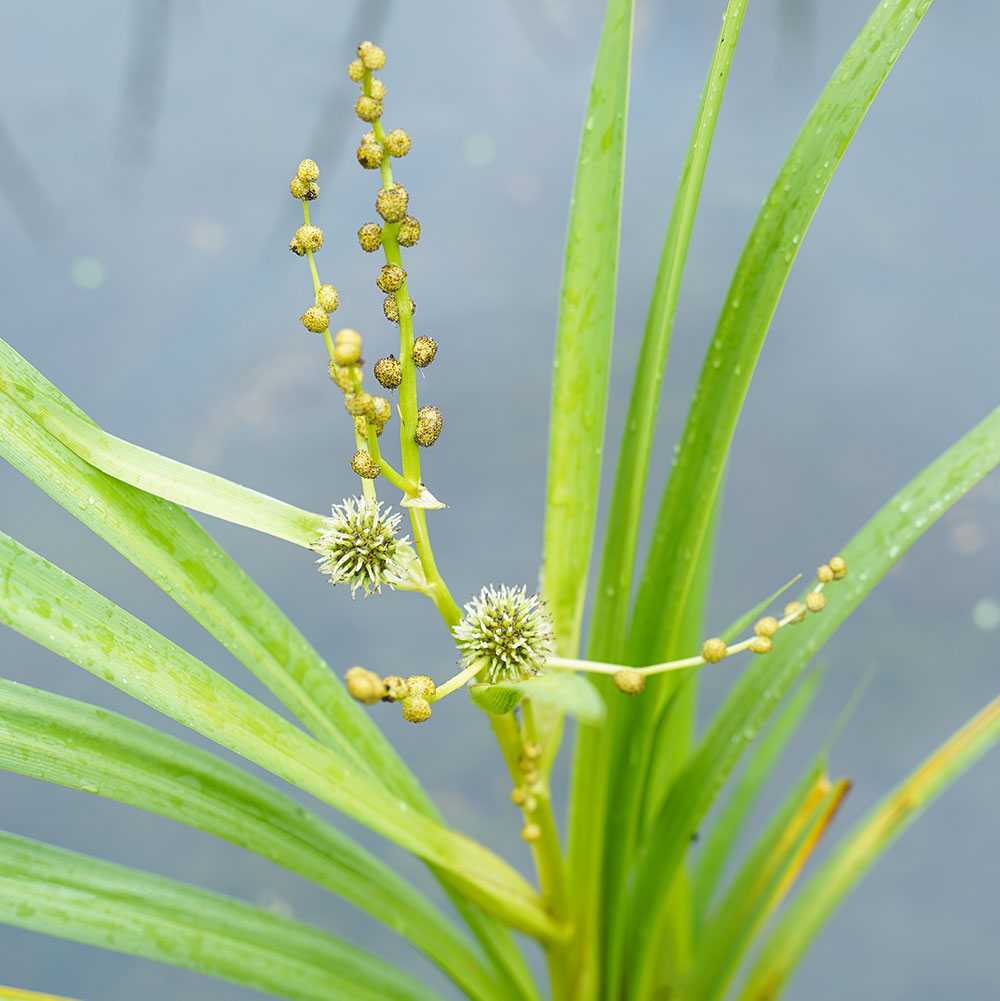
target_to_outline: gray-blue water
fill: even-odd
[[[344,68],[359,37],[373,37],[388,50],[386,125],[410,130],[414,150],[397,168],[425,234],[406,260],[420,328],[441,344],[421,393],[445,412],[445,433],[425,459],[426,481],[451,507],[431,518],[440,567],[458,597],[488,582],[535,583],[540,545],[550,361],[568,194],[601,11],[598,0],[414,4],[66,3],[0,4],[0,277],[7,339],[110,431],[316,510],[355,490],[349,426],[326,376],[322,345],[296,319],[312,298],[306,265],[285,249],[300,215],[286,188],[297,161],[309,154],[324,170],[314,216],[327,232],[320,273],[342,291],[338,321],[363,331],[371,359],[390,350],[395,331],[381,317],[375,262],[357,248],[353,232],[373,215],[374,177],[352,162],[360,127]],[[709,621],[720,626],[794,574],[824,560],[893,492],[997,403],[1000,304],[995,251],[998,218],[995,49],[1000,9],[986,0],[934,4],[863,123],[806,237],[767,340],[732,453]],[[992,476],[930,531],[824,650],[825,689],[781,772],[790,781],[871,666],[876,678],[836,747],[830,767],[856,783],[835,828],[839,832],[998,690],[1000,479]],[[788,996],[812,1001],[997,998],[999,759],[994,753],[935,804],[850,898],[804,963]],[[653,478],[662,480],[695,374],[746,232],[790,141],[825,80],[870,11],[866,0],[751,3],[709,165],[665,386]],[[673,186],[724,4],[639,4],[608,456],[612,460]],[[387,954],[436,985],[443,982],[425,960],[325,894],[224,842],[84,793],[0,775],[0,827],[284,909]],[[216,522],[209,525],[340,672],[357,662],[388,672],[398,661],[446,678],[454,655],[429,605],[405,594],[358,602],[324,585],[301,550]],[[477,711],[452,698],[426,727],[411,727],[385,706],[374,710],[454,824],[529,867],[491,736]],[[247,676],[148,581],[7,466],[0,470],[3,528],[236,678]],[[103,1001],[248,998],[260,995],[186,972],[0,927],[0,982]],[[8,631],[0,635],[2,674],[164,724],[158,716]],[[706,672],[704,715],[719,699],[732,669]],[[426,885],[421,870],[390,849],[386,855]]]

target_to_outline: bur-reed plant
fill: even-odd
[[[816,208],[863,115],[930,3],[880,2],[810,113],[753,226],[714,330],[644,557],[638,547],[657,406],[683,268],[714,128],[746,3],[730,2],[708,72],[664,243],[614,478],[603,552],[591,573],[612,336],[633,10],[630,0],[609,0],[574,182],[556,345],[541,592],[521,582],[489,584],[460,604],[436,568],[429,526],[444,506],[422,481],[421,451],[436,445],[448,415],[418,397],[433,394],[437,343],[418,329],[410,284],[419,288],[419,211],[396,178],[411,141],[404,129],[385,130],[384,51],[363,41],[347,72],[358,88],[354,111],[369,126],[357,149],[358,164],[377,178],[376,215],[358,229],[360,249],[371,254],[386,321],[399,326],[399,353],[365,360],[363,335],[331,324],[341,298],[322,266],[320,166],[303,159],[289,185],[304,215],[289,247],[307,263],[313,294],[300,307],[355,431],[355,452],[343,457],[344,497],[313,513],[130,444],[102,430],[4,342],[0,351],[0,415],[3,456],[147,574],[255,674],[303,725],[294,725],[140,620],[7,536],[0,536],[3,622],[393,842],[426,863],[455,907],[449,915],[385,863],[278,789],[214,754],[114,713],[24,685],[0,680],[0,763],[5,769],[82,789],[179,820],[254,851],[353,903],[421,950],[471,999],[533,1001],[544,995],[512,933],[529,936],[544,948],[553,1000],[775,998],[830,912],[907,823],[1000,736],[1000,699],[986,706],[858,823],[785,903],[848,790],[819,752],[744,854],[736,849],[759,791],[815,694],[814,675],[795,686],[817,651],[922,532],[1000,461],[1000,409],[993,412],[890,499],[793,599],[782,590],[715,636],[702,625],[714,525],[729,444],[780,291]],[[11,924],[168,962],[294,999],[437,998],[436,992],[388,962],[324,931],[221,895],[9,834],[0,834],[0,918]],[[299,545],[337,588],[333,601],[400,588],[430,599],[455,644],[460,670],[436,679],[402,665],[355,665],[339,676],[183,507],[229,520]],[[468,692],[495,734],[537,870],[534,882],[482,845],[449,828],[377,726],[386,702],[430,733],[439,701]],[[731,690],[705,730],[697,733],[692,713],[699,673],[740,658]],[[568,811],[549,781],[567,715],[576,719]],[[711,824],[706,817],[747,751],[747,767]],[[48,997],[10,986],[1,997]],[[698,831],[705,841],[695,860],[689,849]],[[594,597],[584,638],[584,606]]]

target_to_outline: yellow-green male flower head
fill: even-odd
[[[518,589],[501,585],[499,589],[491,585],[465,605],[466,616],[452,631],[462,656],[462,662],[467,667],[480,660],[488,669],[489,681],[517,681],[536,674],[543,666],[550,651],[553,634],[551,620],[543,610],[537,595],[527,596],[525,586]]]
[[[383,584],[392,588],[409,579],[414,554],[407,537],[398,538],[396,534],[401,521],[401,514],[390,514],[390,508],[382,511],[381,502],[358,498],[350,498],[332,508],[332,515],[325,520],[326,528],[312,547],[321,556],[317,561],[321,572],[330,576],[331,583],[349,583],[353,598],[358,588],[362,588],[366,595],[380,591]]]

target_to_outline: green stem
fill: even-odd
[[[475,677],[487,664],[483,661],[475,661],[474,663],[457,674],[436,689],[435,695],[429,701],[434,702],[443,698],[460,688]]]
[[[367,448],[371,457],[378,463],[382,473],[390,483],[402,490],[409,496],[416,496],[419,486],[401,477],[381,455],[379,446],[376,426],[370,420],[367,424]]]

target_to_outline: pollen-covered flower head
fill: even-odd
[[[466,667],[482,660],[488,668],[490,681],[518,681],[535,674],[543,665],[549,653],[552,639],[552,625],[549,617],[544,611],[537,595],[527,596],[525,587],[513,588],[501,585],[499,589],[491,585],[465,605],[466,615],[452,630]]]
[[[358,588],[362,588],[367,595],[380,590],[383,583],[392,588],[409,579],[414,553],[407,537],[398,538],[396,534],[401,521],[401,514],[390,514],[390,509],[382,510],[380,501],[352,498],[332,507],[332,516],[325,519],[326,529],[312,546],[321,557],[317,561],[322,572],[330,576],[332,583],[348,583],[353,597]]]

